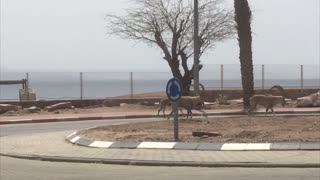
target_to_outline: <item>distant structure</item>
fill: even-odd
[[[22,84],[22,89],[19,90],[19,101],[29,101],[36,100],[36,95],[31,88],[30,89],[28,85],[28,81],[27,79],[24,79],[20,80],[0,80],[0,85],[11,85]]]

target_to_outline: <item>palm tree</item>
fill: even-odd
[[[254,81],[253,74],[252,51],[252,44],[251,21],[251,11],[247,0],[234,0],[235,16],[236,26],[238,33],[238,38],[240,50],[240,55],[241,73],[243,92],[244,107],[245,109],[249,107],[250,103],[249,99],[254,93]]]

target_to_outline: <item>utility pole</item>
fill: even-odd
[[[0,82],[2,78],[1,76],[2,74],[1,60],[3,59],[1,59],[2,53],[1,48],[2,50],[1,43],[1,38],[2,38],[1,34],[2,30],[1,32],[2,25],[1,27],[2,20],[1,22],[2,18],[1,15],[2,11],[1,10],[2,7],[1,2],[2,4],[1,0],[0,1]],[[0,87],[0,100],[1,98],[1,85]]]
[[[199,95],[199,65],[200,47],[198,34],[199,28],[199,19],[198,4],[198,0],[194,0],[194,63],[193,70],[194,90],[196,95]]]

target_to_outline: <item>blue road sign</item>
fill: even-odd
[[[179,100],[181,98],[183,89],[182,86],[181,82],[176,78],[173,78],[169,80],[167,84],[166,90],[167,96],[171,101],[175,102]]]

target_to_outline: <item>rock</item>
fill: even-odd
[[[192,136],[199,137],[207,136],[208,137],[212,137],[221,136],[223,135],[219,133],[209,132],[195,131],[193,131],[192,134]]]
[[[298,98],[297,101],[296,107],[320,107],[320,91],[318,92],[305,97]]]
[[[121,102],[120,107],[124,107],[127,106],[127,103],[122,103]]]
[[[211,109],[211,106],[215,104],[216,103],[210,102],[204,102],[203,107],[205,109]]]
[[[230,103],[227,96],[226,96],[222,94],[218,94],[220,95],[216,98],[216,102],[220,105],[229,105]]]
[[[9,116],[14,116],[18,115],[16,111],[10,110],[12,111],[8,111],[2,115]]]
[[[232,99],[234,100],[229,100],[230,103],[239,104],[243,104],[243,99]]]
[[[71,103],[72,102],[62,102],[64,103],[60,103],[45,107],[44,110],[48,110],[46,111],[50,112],[60,109],[72,109],[73,107]]]
[[[27,111],[27,112],[31,113],[35,113],[41,111],[41,108],[35,106],[31,106],[33,107],[30,107],[26,109]]]
[[[5,112],[12,111],[17,111],[21,109],[21,106],[19,106],[8,104],[0,104],[0,114],[7,113]]]

